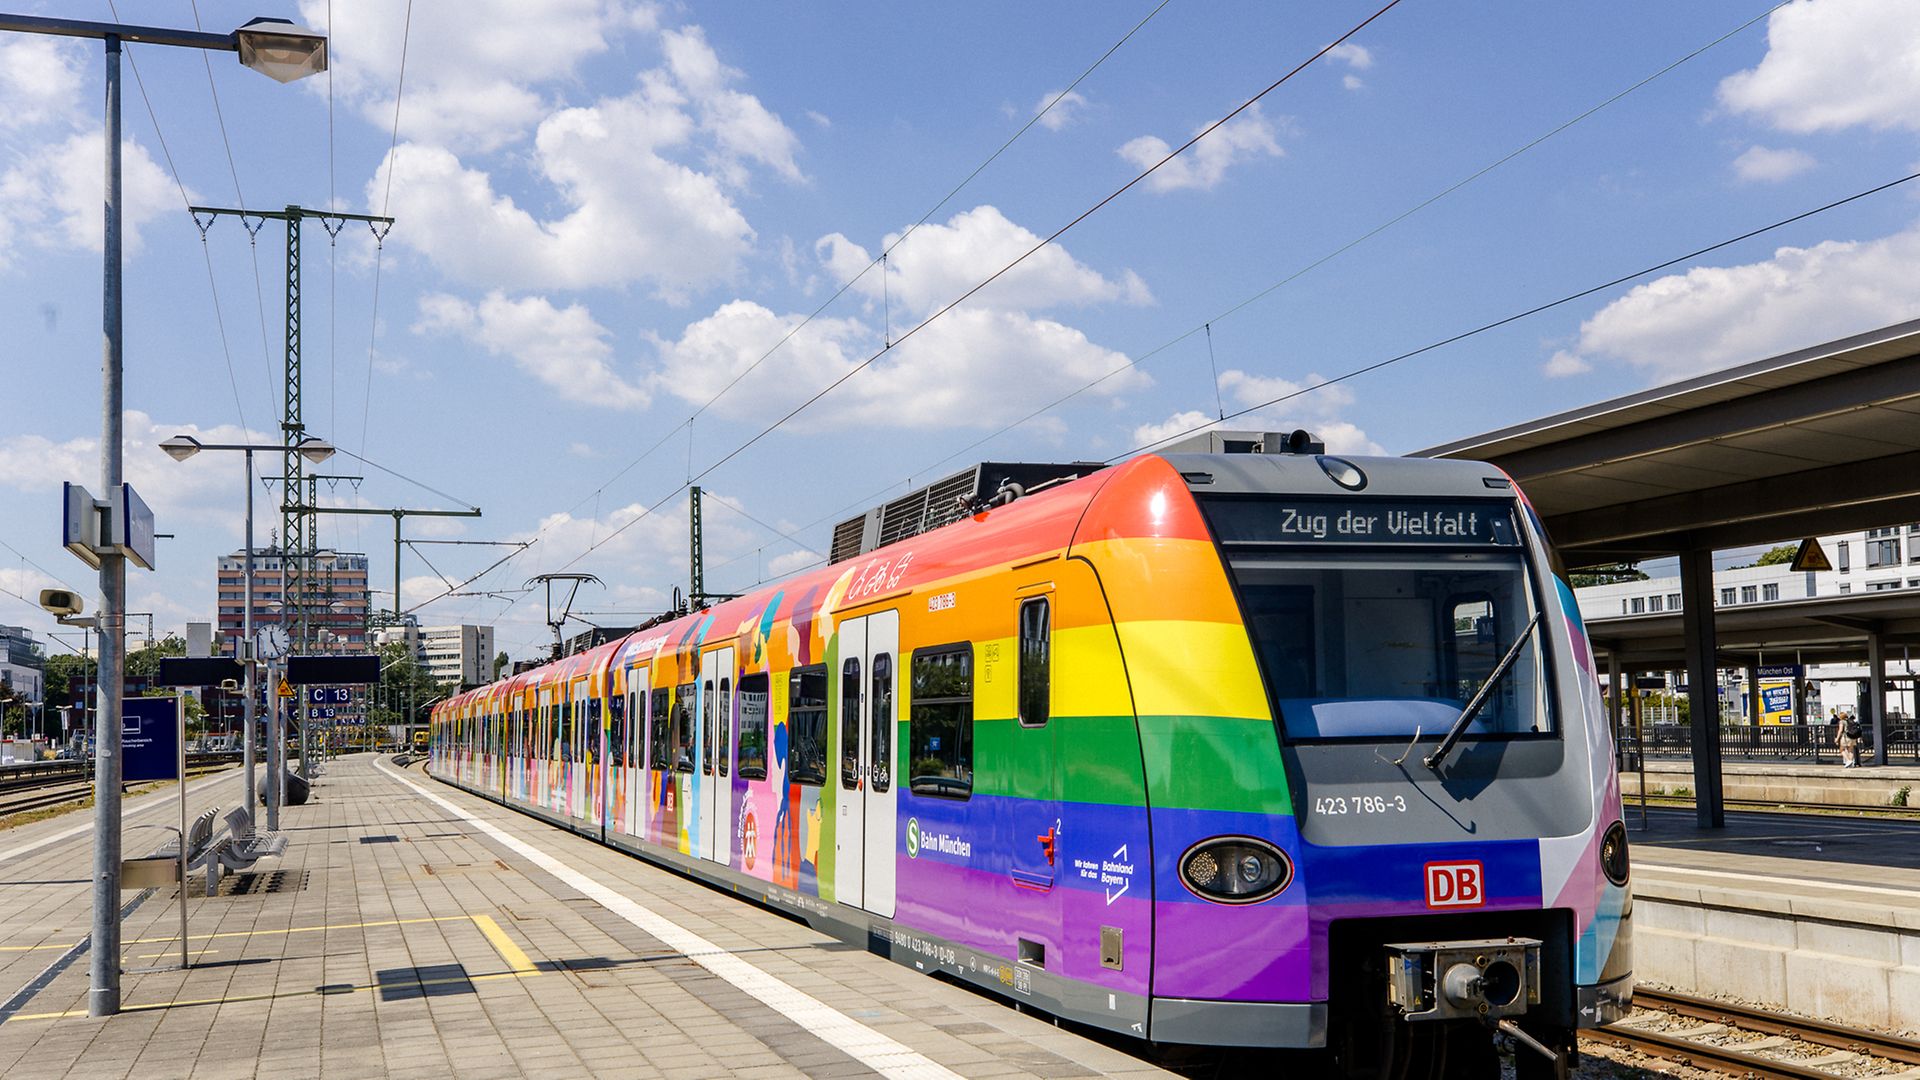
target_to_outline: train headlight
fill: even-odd
[[[1180,859],[1179,872],[1183,883],[1197,896],[1213,902],[1239,904],[1261,902],[1285,890],[1293,875],[1292,864],[1278,848],[1265,841],[1247,837],[1225,837],[1206,840],[1190,848]]]
[[[1613,885],[1623,887],[1628,883],[1630,871],[1627,833],[1622,822],[1615,821],[1605,832],[1600,848],[1599,859],[1604,874]]]

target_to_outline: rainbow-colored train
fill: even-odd
[[[1537,516],[1498,469],[1478,463],[1260,453],[1147,455],[981,508],[949,524],[451,699],[434,710],[430,772],[445,781],[788,911],[903,963],[970,981],[1055,1014],[1157,1042],[1322,1048],[1353,1075],[1447,1060],[1450,1076],[1491,1067],[1495,1025],[1564,1053],[1578,1028],[1618,1019],[1631,1001],[1630,894],[1616,771],[1591,654],[1571,591],[1555,576]],[[1553,1068],[1546,1056],[1525,1052],[1522,1073]]]

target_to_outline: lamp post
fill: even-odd
[[[189,435],[178,435],[159,443],[160,448],[176,461],[183,462],[203,450],[239,451],[244,459],[245,512],[243,566],[242,634],[238,651],[243,664],[243,769],[245,776],[245,805],[248,822],[252,823],[257,790],[255,778],[255,728],[256,718],[255,645],[253,627],[254,596],[253,478],[253,455],[256,451],[281,453],[292,450],[317,465],[333,456],[334,447],[323,440],[308,438],[290,447],[277,444],[206,444]],[[270,824],[277,828],[277,780],[270,791]],[[267,766],[272,769],[276,756],[270,741]]]
[[[102,40],[105,52],[105,176],[103,286],[103,422],[101,481],[105,498],[114,499],[122,483],[122,368],[121,103],[120,59],[123,41],[238,53],[241,63],[284,83],[327,68],[326,37],[284,20],[256,19],[228,34],[0,13],[0,30]],[[120,1008],[120,861],[121,857],[120,742],[124,663],[125,555],[107,551],[99,556],[101,671],[94,780],[96,797],[89,1014],[97,1017],[117,1014]]]

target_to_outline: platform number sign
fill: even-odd
[[[1461,861],[1457,862],[1437,862],[1425,864],[1426,903],[1429,908],[1456,908],[1484,906],[1486,901],[1483,864],[1478,861]]]

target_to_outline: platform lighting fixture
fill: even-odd
[[[204,31],[0,13],[0,32],[88,38],[103,42],[105,63],[103,245],[101,486],[110,498],[123,483],[123,383],[121,59],[125,43],[159,45],[238,53],[243,64],[282,82],[323,71],[328,61],[324,37],[292,23],[257,19],[225,35]],[[95,1018],[120,1012],[120,911],[121,801],[120,692],[125,670],[124,631],[127,556],[114,552],[99,556],[101,638],[98,725],[95,761],[95,789],[103,795],[96,802],[88,1011]]]
[[[262,17],[253,19],[235,31],[239,59],[242,65],[266,75],[283,84],[325,71],[328,66],[328,40],[325,35],[284,19]]]

